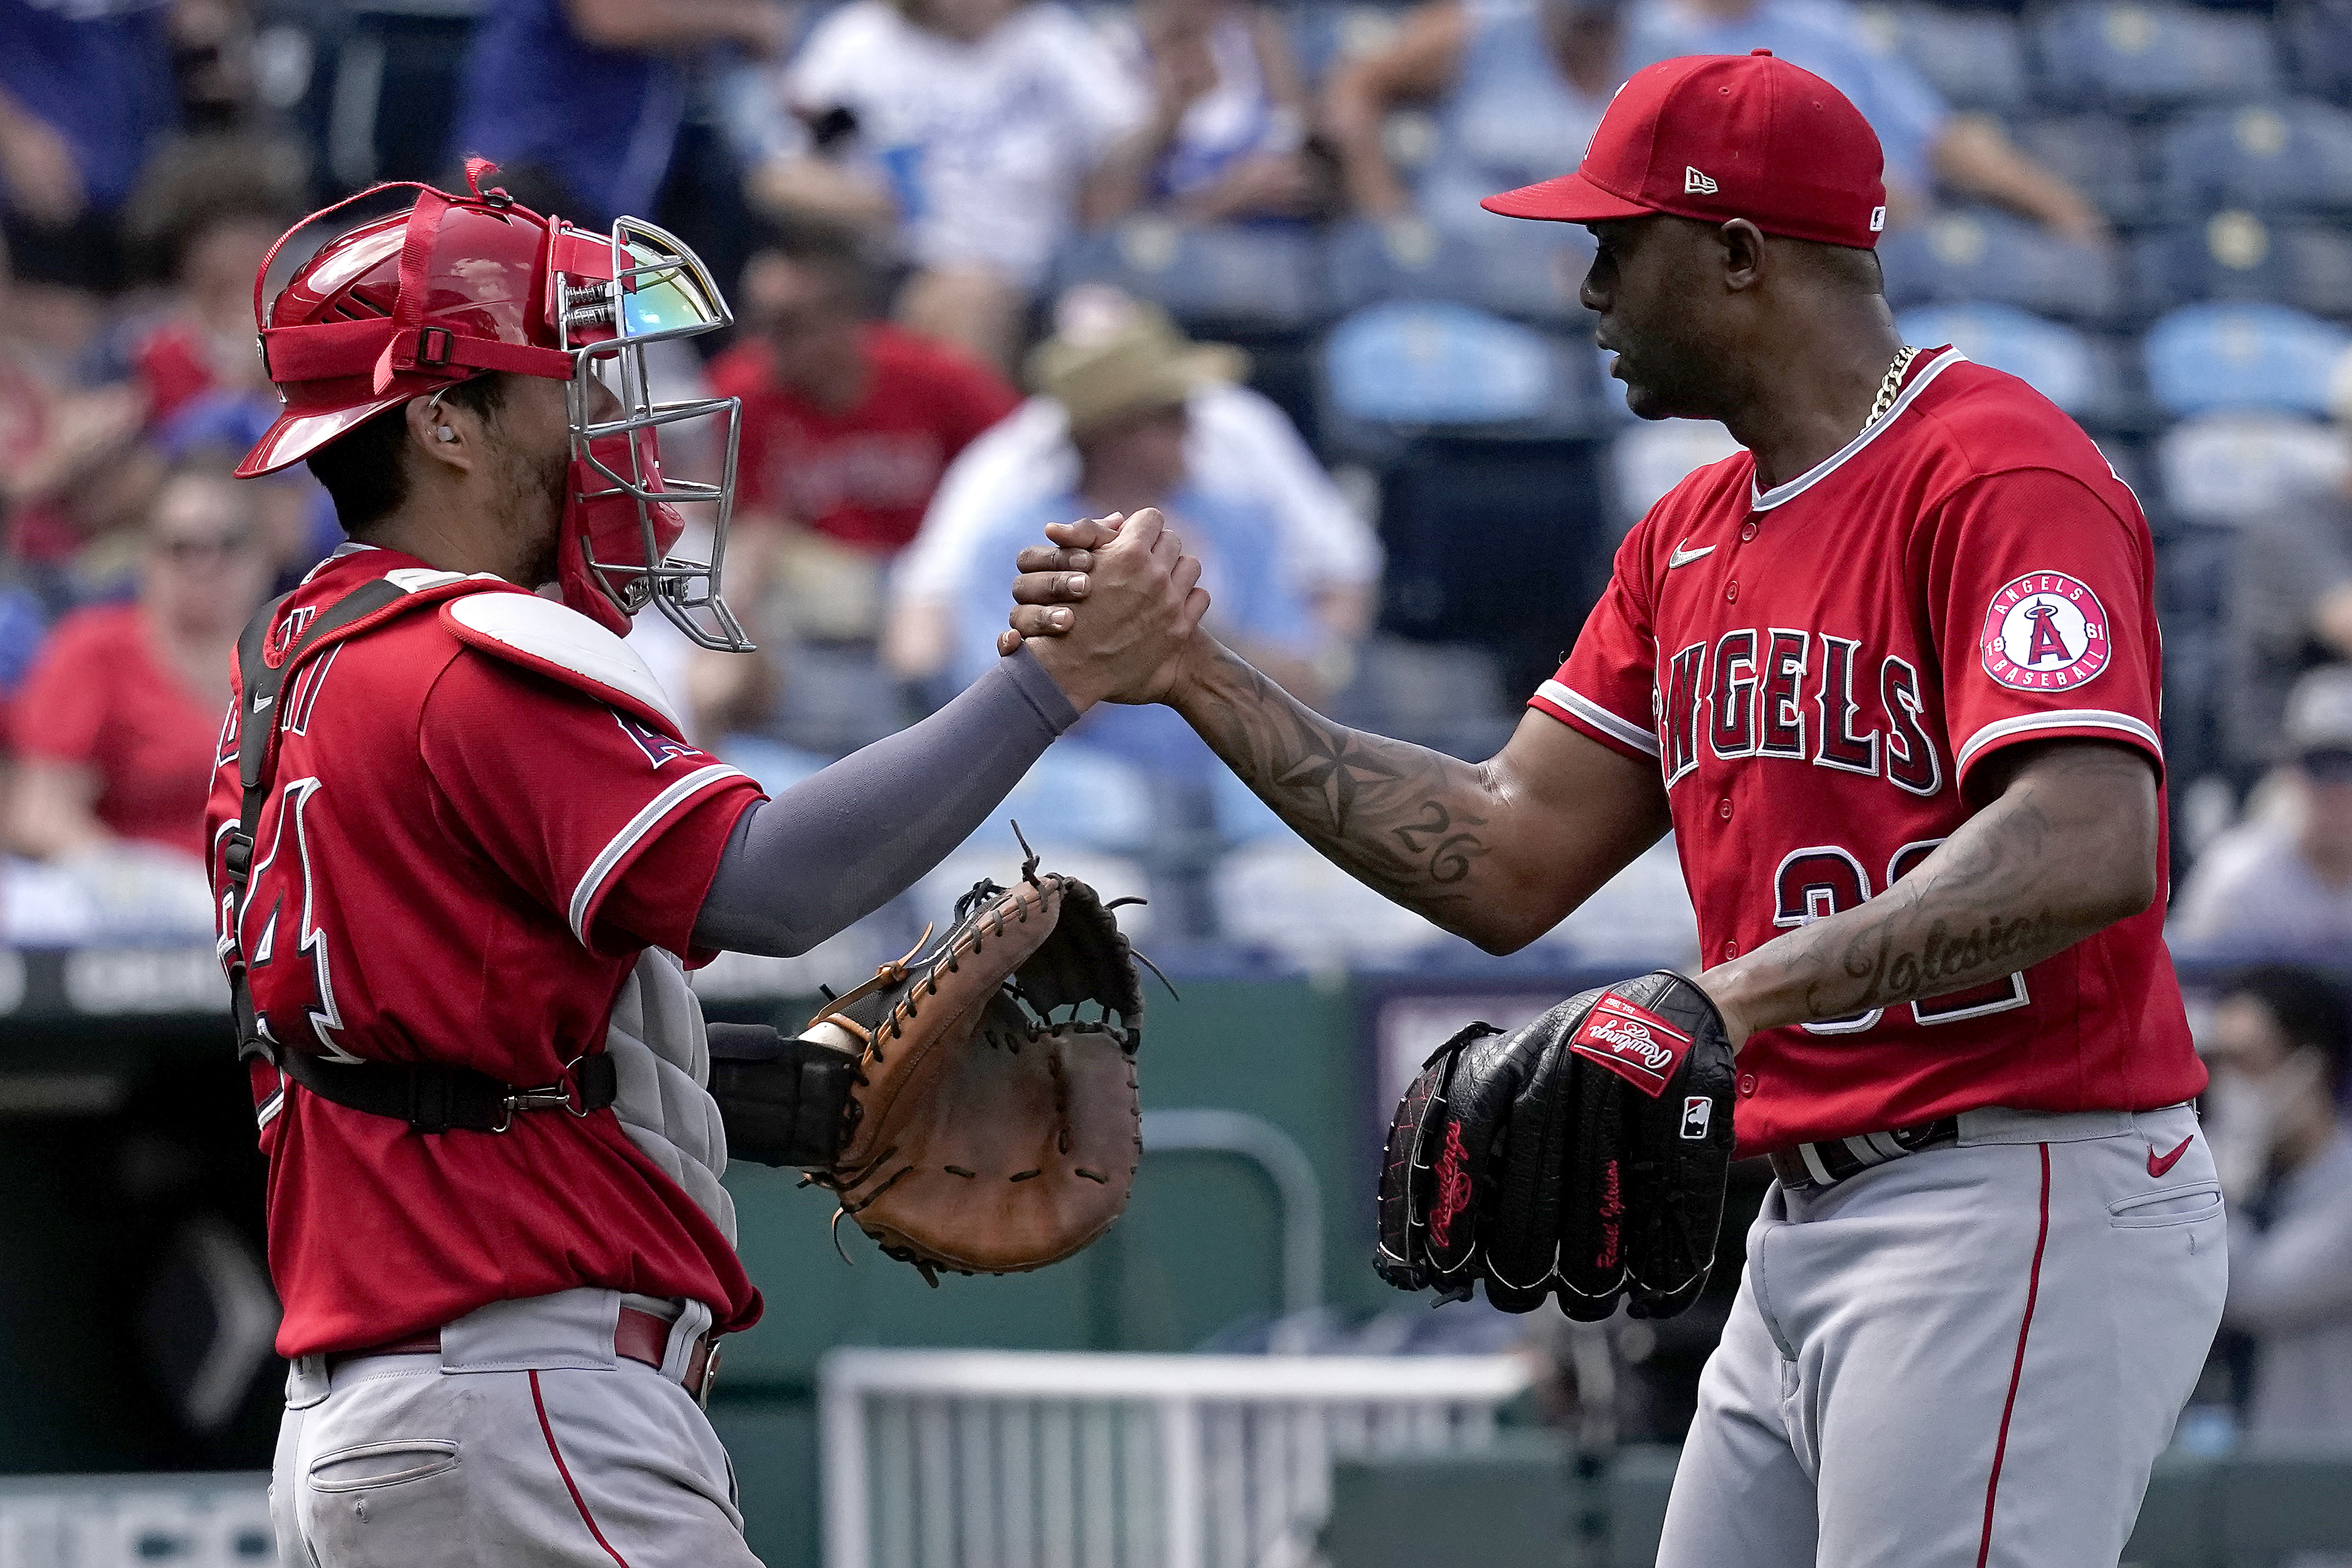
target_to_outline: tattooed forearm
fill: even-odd
[[[1459,929],[1471,909],[1478,862],[1490,852],[1491,784],[1484,768],[1420,747],[1346,728],[1316,714],[1228,651],[1178,702],[1181,711],[1229,767],[1310,844],[1371,887],[1441,925]]]
[[[1967,989],[2040,963],[2148,904],[2155,892],[2156,810],[2153,772],[2135,754],[2099,743],[2057,743],[2022,763],[2001,796],[1965,823],[1915,871],[1875,899],[1801,927],[1708,974],[1708,988],[1748,1030],[1834,1018]]]

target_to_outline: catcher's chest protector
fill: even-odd
[[[1140,1122],[1135,1061],[1142,1004],[1129,952],[1112,918],[1086,883],[1048,872],[1003,890],[985,883],[961,906],[970,912],[936,953],[919,963],[890,965],[818,1019],[806,1035],[860,1055],[851,1131],[830,1173],[820,1179],[838,1191],[843,1209],[890,1255],[923,1268],[988,1273],[1026,1270],[1062,1260],[1097,1239],[1125,1209],[1139,1163]],[[1056,1008],[1097,1001],[1101,1019],[1051,1022]]]

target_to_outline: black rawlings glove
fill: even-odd
[[[1606,1318],[1624,1296],[1634,1317],[1670,1317],[1696,1298],[1713,1258],[1732,1142],[1732,1051],[1712,1001],[1685,977],[1663,970],[1570,998],[1510,1037],[1485,1024],[1471,1025],[1437,1050],[1402,1102],[1391,1129],[1380,1192],[1377,1271],[1393,1286],[1461,1299],[1482,1279],[1493,1305],[1526,1312],[1554,1294],[1571,1318]]]

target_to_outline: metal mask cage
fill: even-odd
[[[609,235],[612,277],[585,279],[560,272],[554,279],[560,346],[574,356],[575,372],[566,390],[572,458],[608,487],[581,492],[583,502],[626,497],[634,503],[642,541],[642,562],[598,560],[586,540],[588,568],[602,586],[631,615],[651,603],[697,645],[721,651],[751,652],[754,646],[720,594],[720,576],[736,484],[740,402],[734,397],[659,401],[655,397],[645,351],[652,344],[688,338],[732,325],[732,315],[704,262],[685,244],[656,225],[622,216]],[[705,418],[713,421],[720,471],[716,483],[670,477],[658,467],[657,444],[640,441],[637,433]],[[656,505],[709,507],[711,537],[707,560],[698,560],[665,547],[655,517]],[[625,437],[625,473],[591,445],[612,435]],[[590,399],[601,389],[619,402],[617,415],[599,419]]]

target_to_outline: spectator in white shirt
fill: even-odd
[[[1228,381],[1198,385],[1187,400],[1186,471],[1200,490],[1263,507],[1275,527],[1267,549],[1275,567],[1306,596],[1318,628],[1333,647],[1349,645],[1368,630],[1382,565],[1382,551],[1373,530],[1339,491],[1279,408],[1259,393]],[[1040,394],[971,443],[946,471],[916,538],[894,563],[882,653],[894,673],[906,681],[925,682],[941,674],[950,663],[954,612],[976,543],[1005,514],[1067,492],[1077,482],[1079,463],[1062,403]],[[1139,316],[1172,336],[1164,315],[1105,287],[1072,289],[1057,311],[1057,336],[1066,341],[1108,341]]]
[[[1019,347],[1028,303],[1076,215],[1087,183],[1146,120],[1149,100],[1101,37],[1071,11],[1047,0],[854,0],[821,21],[784,78],[786,99],[815,130],[809,146],[773,160],[753,184],[765,204],[788,215],[888,220],[917,272],[898,302],[900,318],[918,331],[961,344],[1009,373]]]
[[[2323,977],[2308,970],[2274,966],[2250,971],[2230,983],[2214,1012],[2206,1050],[2214,1078],[2204,1113],[2230,1201],[2230,1285],[2223,1326],[2252,1337],[2255,1354],[2244,1427],[2255,1440],[2352,1442],[2352,1141],[2336,1102],[2346,1065],[2347,1023],[2343,999]]]
[[[1142,131],[1124,141],[1087,192],[1086,219],[1101,225],[1132,209],[1150,206],[1188,222],[1211,223],[1257,217],[1299,217],[1330,203],[1328,182],[1304,150],[1308,107],[1301,73],[1278,18],[1247,0],[1138,0],[1132,16],[1112,28],[1112,46],[1153,106]]]
[[[2336,665],[2310,672],[2289,695],[2284,729],[2288,760],[2276,775],[2269,803],[2216,839],[2198,860],[2174,907],[2168,933],[2178,946],[2227,952],[2308,952],[2352,946],[2352,666]]]

